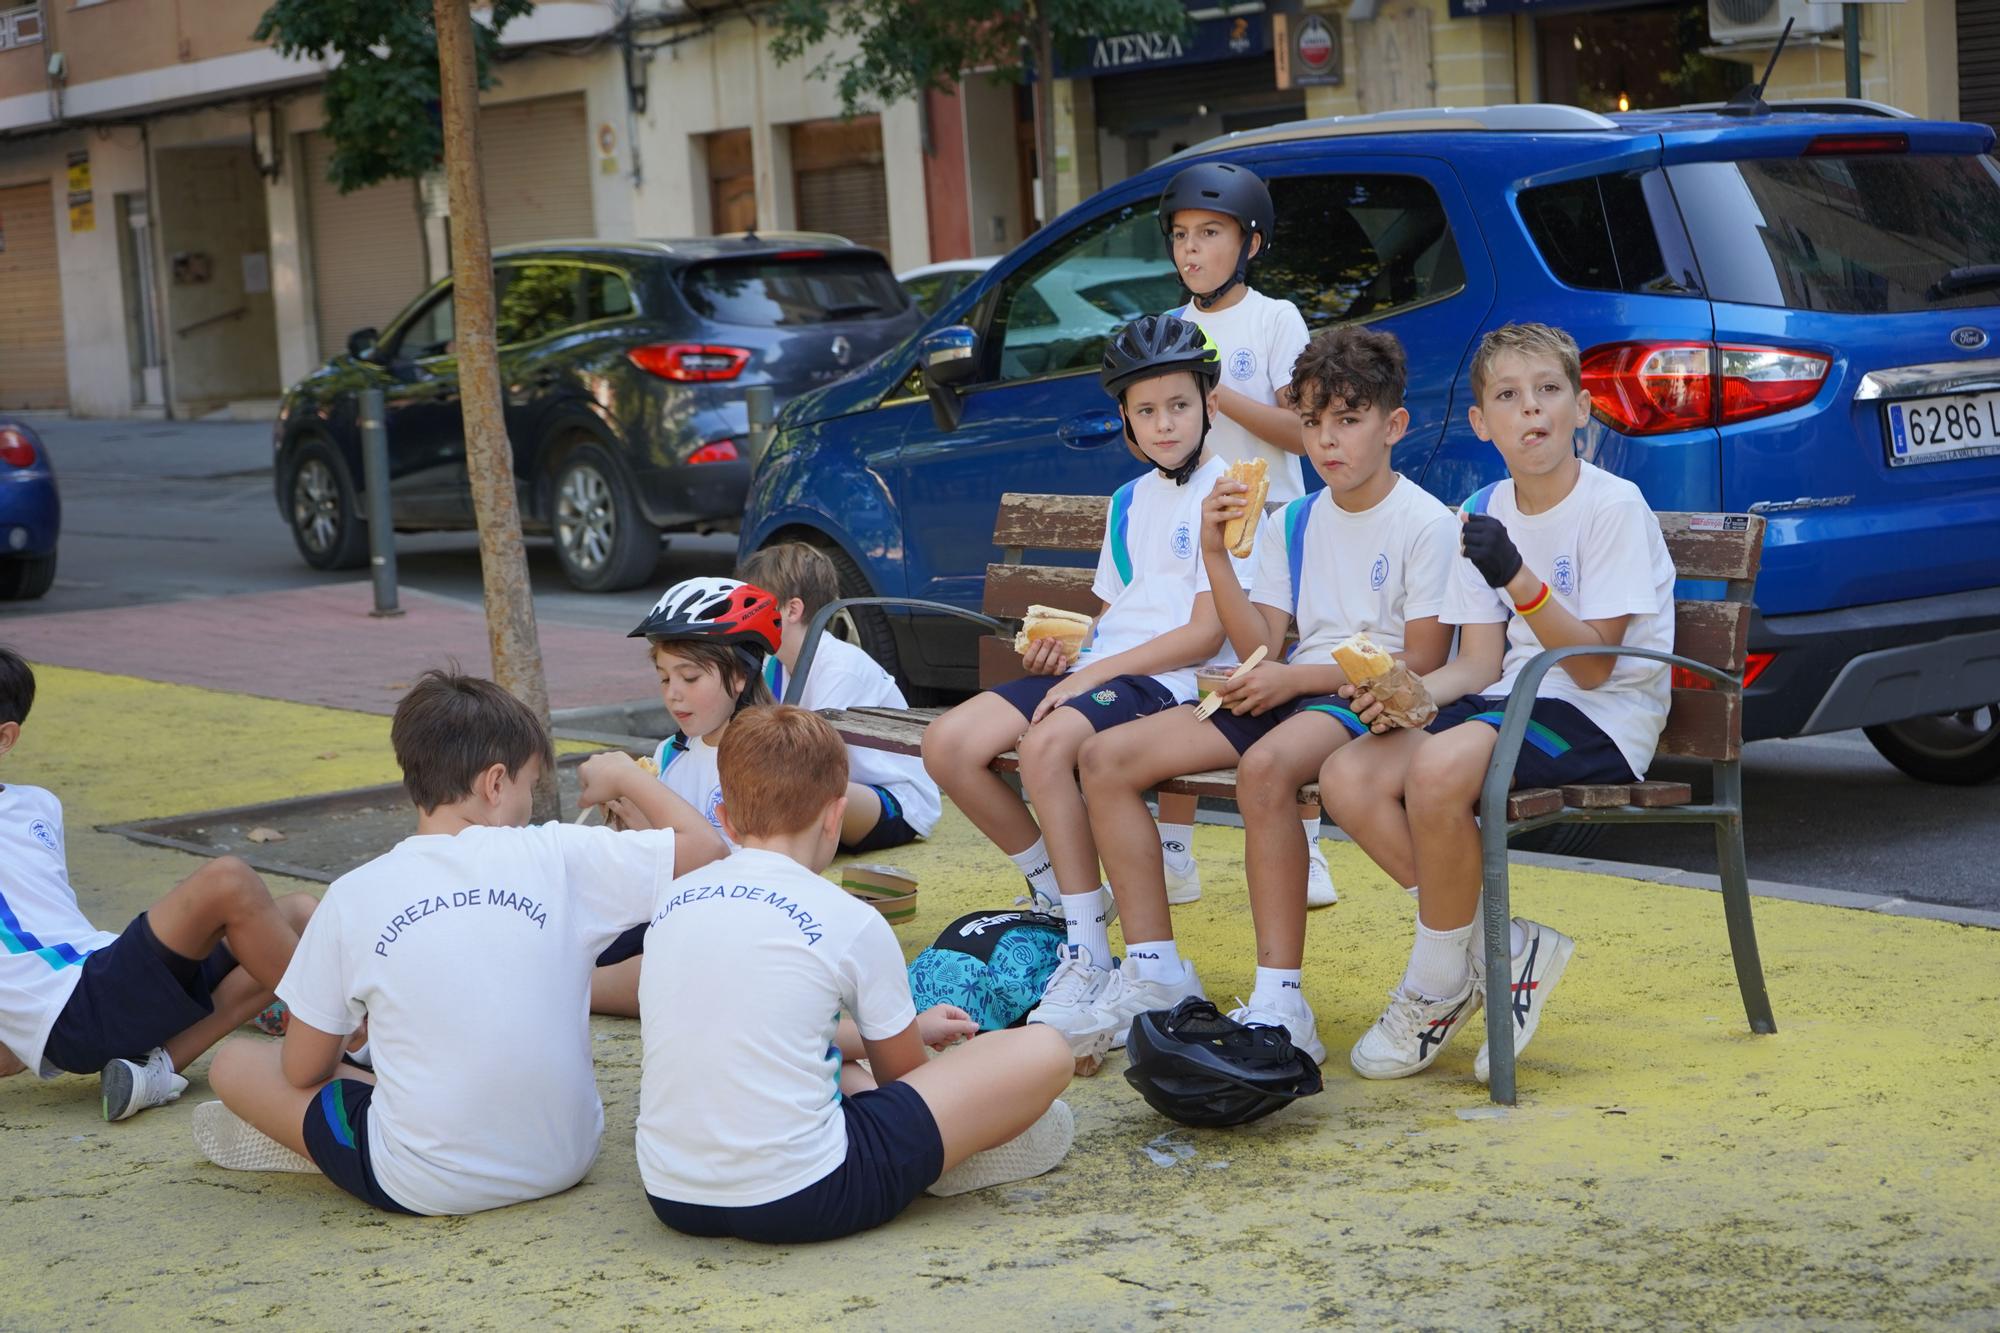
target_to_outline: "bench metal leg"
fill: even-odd
[[[1486,974],[1485,981],[1486,1035],[1489,1057],[1489,1095],[1494,1104],[1513,1105],[1516,1100],[1515,1071],[1515,1030],[1512,1015],[1510,917],[1507,839],[1507,826],[1503,807],[1497,817],[1481,818],[1483,945]]]
[[[1743,838],[1741,763],[1721,762],[1714,765],[1715,805],[1728,807],[1732,813],[1715,824],[1718,866],[1733,961],[1749,1024],[1754,1033],[1772,1034],[1776,1029],[1755,936]]]

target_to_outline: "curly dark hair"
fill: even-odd
[[[1337,398],[1355,410],[1378,406],[1385,414],[1402,407],[1407,381],[1407,363],[1403,345],[1393,333],[1357,325],[1345,325],[1324,331],[1312,339],[1294,363],[1290,384],[1294,402],[1301,411],[1320,411]]]

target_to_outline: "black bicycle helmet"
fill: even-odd
[[[1130,322],[1108,341],[1102,359],[1100,382],[1105,391],[1119,401],[1125,437],[1135,450],[1139,447],[1123,407],[1124,392],[1133,382],[1175,370],[1185,370],[1195,375],[1201,396],[1203,444],[1211,425],[1207,397],[1220,378],[1220,355],[1200,325],[1172,314],[1143,316]],[[1177,468],[1158,468],[1161,473],[1184,486],[1205,455],[1199,446]]]
[[[1190,996],[1170,1011],[1150,1011],[1135,1018],[1127,1038],[1128,1065],[1124,1076],[1154,1109],[1167,1118],[1192,1127],[1225,1127],[1250,1123],[1299,1098],[1322,1092],[1323,1080],[1317,1063],[1293,1045],[1286,1028],[1261,1025],[1246,1026],[1222,1015],[1210,1001]]]
[[[1263,236],[1260,254],[1269,254],[1276,223],[1274,203],[1266,185],[1254,172],[1229,162],[1204,162],[1188,166],[1171,179],[1159,202],[1159,225],[1170,241],[1173,216],[1182,209],[1201,209],[1230,216],[1237,221],[1245,233],[1233,276],[1209,293],[1189,293],[1198,307],[1209,309],[1247,276],[1252,235]]]

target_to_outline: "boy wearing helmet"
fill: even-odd
[[[1064,957],[1031,1019],[1063,1028],[1110,978],[1109,905],[1074,769],[1084,743],[1101,732],[1195,699],[1195,669],[1214,660],[1224,641],[1199,554],[1202,501],[1227,466],[1203,448],[1209,424],[1207,398],[1219,372],[1214,349],[1197,326],[1172,314],[1136,319],[1111,339],[1104,355],[1101,383],[1120,404],[1128,446],[1151,469],[1114,494],[1093,588],[1102,605],[1092,631],[1073,662],[1056,640],[1037,640],[1022,656],[1027,676],[964,702],[926,729],[922,745],[926,768],[955,803],[1027,875],[1033,906],[1065,917],[1068,938]],[[995,757],[1018,746],[1021,780],[1035,813],[988,766]],[[1191,967],[1155,987],[1161,1008],[1200,988]]]
[[[623,927],[650,916],[657,887],[720,856],[721,840],[685,808],[676,828],[632,833],[560,823],[528,826],[535,780],[555,758],[544,725],[520,701],[488,680],[431,670],[398,703],[390,737],[418,816],[416,835],[334,882],[307,925],[277,990],[291,1014],[283,1044],[236,1038],[216,1052],[208,1078],[222,1100],[195,1108],[195,1141],[211,1162],[230,1169],[322,1173],[343,1189],[384,1212],[462,1215],[553,1194],[578,1183],[596,1156],[603,1125],[585,1009],[593,958]],[[373,1069],[343,1063],[342,1045],[365,1019]]]

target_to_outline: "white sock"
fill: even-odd
[[[1027,880],[1033,891],[1053,900],[1060,896],[1051,862],[1044,840],[1038,839],[1031,847],[1020,853],[1011,854],[1010,858]]]
[[[1131,970],[1139,981],[1171,983],[1180,979],[1185,971],[1174,940],[1135,943],[1128,940],[1125,967]]]
[[[1403,886],[1405,892],[1414,900],[1420,900],[1420,887],[1416,885]]]
[[[1527,933],[1518,921],[1510,921],[1510,949],[1511,957],[1518,958],[1523,952],[1527,945]]]
[[[1416,938],[1402,985],[1405,991],[1433,1002],[1448,998],[1464,990],[1470,975],[1470,957],[1468,951],[1473,928],[1472,923],[1450,931],[1433,930],[1419,921]]]
[[[1112,960],[1107,928],[1107,894],[1101,890],[1086,894],[1061,896],[1066,926],[1067,944],[1084,946],[1090,953],[1093,963],[1100,968],[1108,968]]]
[[[1290,1010],[1303,1006],[1301,969],[1282,969],[1257,966],[1251,1008],[1271,1010]]]
[[[1171,825],[1163,823],[1157,826],[1165,858],[1168,864],[1177,868],[1183,868],[1192,861],[1192,825]]]
[[[1302,823],[1308,843],[1309,855],[1317,843],[1321,829],[1320,815],[1316,814],[1310,818],[1303,819]]]

